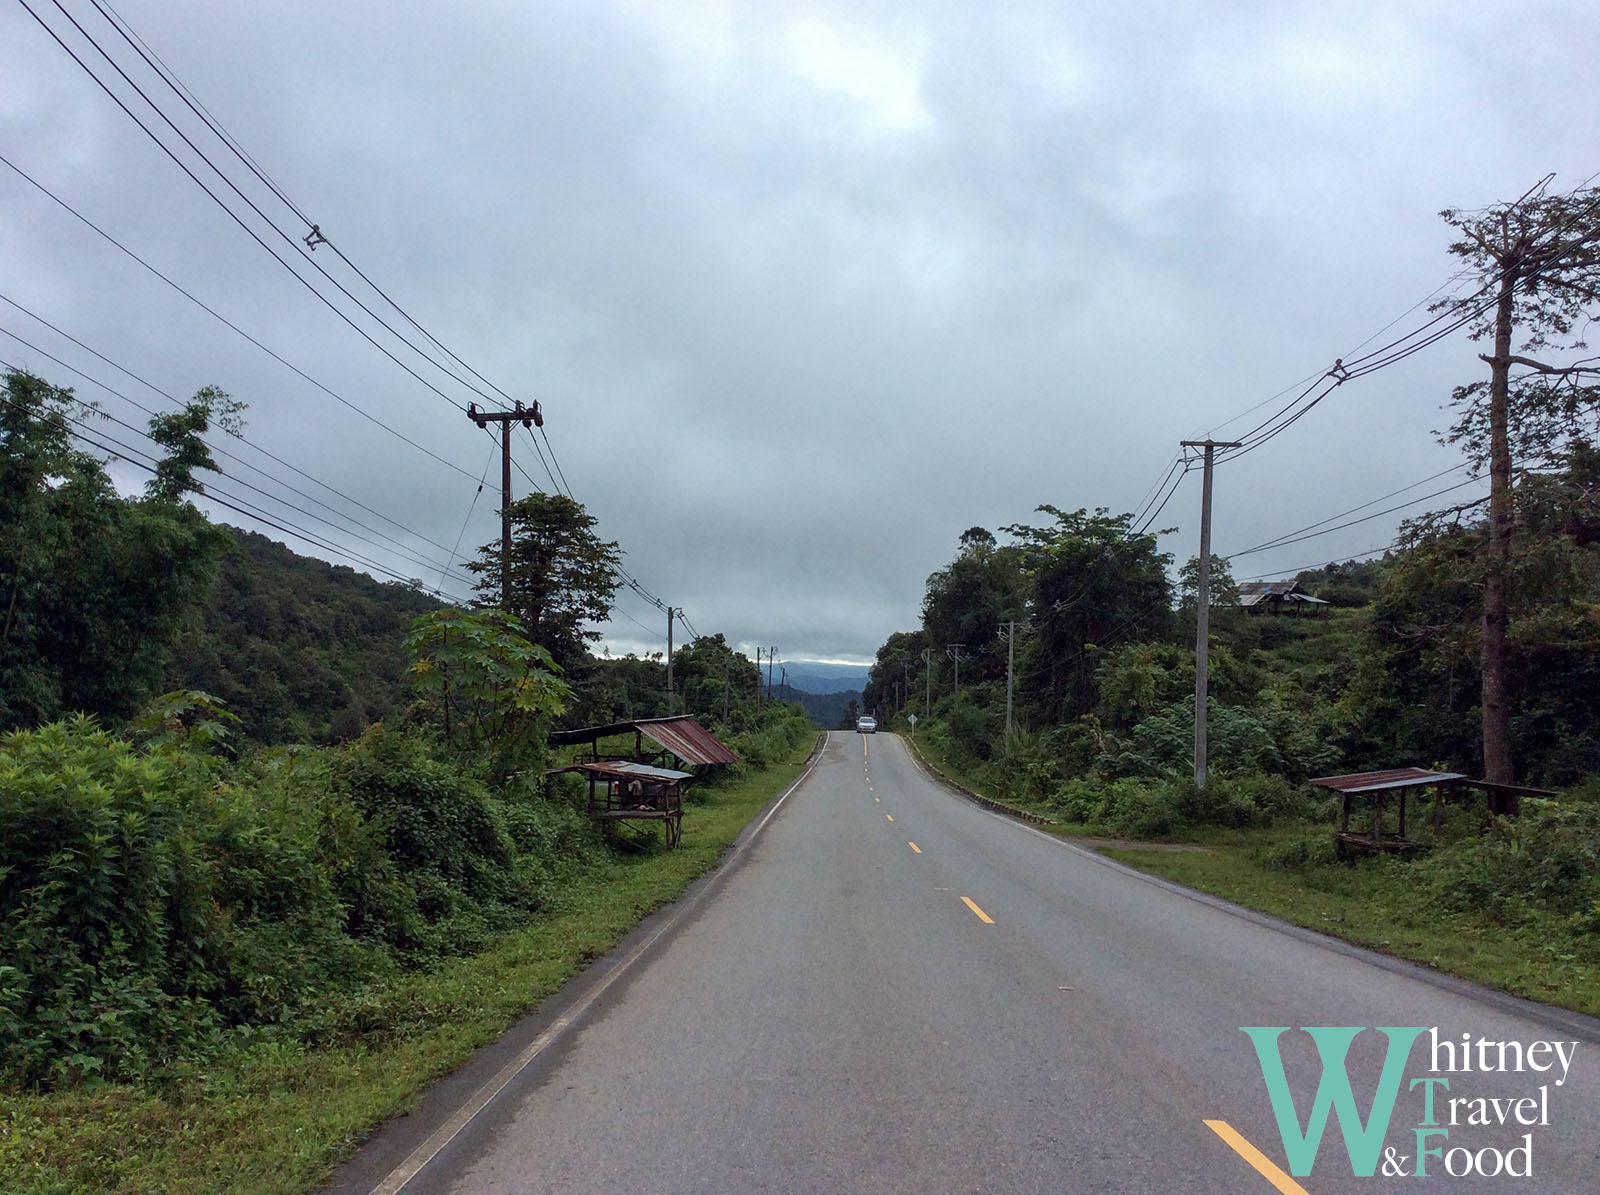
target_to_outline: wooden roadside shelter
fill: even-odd
[[[1522,795],[1550,797],[1556,795],[1551,791],[1471,779],[1464,774],[1430,771],[1414,766],[1314,779],[1310,784],[1341,794],[1343,801],[1341,824],[1335,836],[1341,849],[1402,852],[1417,849],[1421,844],[1406,837],[1406,794],[1414,789],[1434,788],[1433,829],[1435,837],[1440,833],[1444,800],[1447,790],[1464,787],[1507,794],[1515,798]],[[1358,797],[1370,798],[1372,806],[1371,826],[1366,831],[1351,831],[1350,826],[1353,800]],[[1391,795],[1397,799],[1397,832],[1384,831],[1383,823],[1386,798]]]
[[[692,717],[679,715],[669,717],[642,719],[554,732],[548,738],[552,747],[589,745],[590,759],[601,760],[599,745],[602,740],[632,733],[634,737],[634,750],[631,756],[610,756],[606,758],[630,758],[637,762],[654,762],[663,766],[674,761],[683,766],[704,766],[737,762],[738,757]],[[652,750],[645,750],[645,740],[654,745]]]
[[[576,763],[547,773],[577,772],[586,776],[589,788],[588,811],[591,817],[603,823],[641,822],[662,824],[667,847],[675,847],[682,839],[683,787],[694,779],[693,774],[631,761],[592,761]]]
[[[546,774],[574,772],[586,775],[589,785],[588,810],[591,817],[604,824],[630,822],[661,823],[668,847],[681,842],[684,788],[698,777],[689,768],[735,763],[739,758],[694,719],[681,716],[646,719],[553,732],[549,737],[550,746],[577,748],[572,764],[552,769]],[[634,737],[632,756],[600,753],[601,741],[629,735]]]

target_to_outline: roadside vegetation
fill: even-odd
[[[142,496],[119,496],[99,459],[74,447],[84,403],[35,377],[10,373],[0,409],[0,1023],[0,1189],[7,1192],[304,1191],[370,1131],[712,866],[752,815],[796,775],[817,731],[794,704],[758,701],[757,669],[716,635],[694,640],[675,655],[680,696],[740,758],[690,788],[681,847],[666,851],[655,835],[605,836],[589,820],[578,778],[548,772],[563,761],[547,744],[554,726],[667,713],[662,661],[594,659],[587,647],[615,589],[615,552],[575,502],[536,495],[518,504],[512,607],[451,608],[405,585],[381,585],[209,523],[188,499],[214,465],[204,435],[237,427],[241,407],[213,389],[151,427],[166,452]],[[242,706],[189,686],[212,679]]]
[[[1474,299],[1443,302],[1484,346],[1485,373],[1448,396],[1454,422],[1440,437],[1490,480],[1490,496],[1413,518],[1381,559],[1333,563],[1279,579],[1325,604],[1293,600],[1242,607],[1229,560],[1212,558],[1208,778],[1202,791],[1192,781],[1198,559],[1178,568],[1158,547],[1150,516],[1040,506],[1041,523],[965,531],[953,561],[928,577],[920,625],[884,642],[862,705],[910,736],[930,762],[979,794],[1051,819],[1059,832],[1117,840],[1103,848],[1148,870],[1300,923],[1535,999],[1600,1014],[1600,612],[1600,392],[1576,331],[1597,314],[1600,193],[1533,194],[1486,212],[1443,214],[1459,238],[1451,251],[1483,285]],[[1463,791],[1452,796],[1436,837],[1422,794],[1412,794],[1411,849],[1378,859],[1335,848],[1341,801],[1308,779],[1402,766],[1436,768],[1549,791],[1549,797]],[[1200,851],[1130,849],[1147,841],[1196,843]],[[1371,807],[1357,799],[1353,827],[1365,828]],[[1006,723],[1008,666],[1014,659],[1010,727]],[[1385,828],[1398,830],[1391,800]]]

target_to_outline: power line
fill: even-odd
[[[61,38],[25,0],[18,0],[34,19],[155,144],[241,228],[334,314],[422,385],[459,410],[466,410],[463,404],[420,375],[353,320],[272,247],[221,197],[184,162],[174,150],[119,97],[113,89]],[[176,134],[267,226],[294,249],[305,262],[406,347],[459,384],[488,399],[488,395],[462,379],[410,341],[318,265],[297,239],[277,225],[186,135],[57,0],[51,1],[99,54]]]
[[[550,443],[547,431],[542,425],[539,430],[549,452],[551,462],[555,465],[557,473],[569,498],[573,496],[564,473],[554,451],[553,447]]]
[[[470,479],[470,472],[400,432],[384,421],[314,378],[207,304],[83,215],[4,156],[0,154],[0,162],[112,245],[215,319],[321,392],[421,453]]]
[[[1237,553],[1236,556],[1244,556],[1295,544],[1385,516],[1479,482],[1479,478],[1473,477],[1461,482],[1368,515],[1304,534],[1285,538]]]
[[[327,244],[331,251],[412,327],[438,349],[506,401],[513,401],[509,395],[449,348],[418,321],[357,265],[331,240],[321,230],[255,162],[243,149],[239,143],[197,99],[164,61],[160,60],[124,18],[99,0],[91,0],[92,4],[144,61],[206,126],[216,137],[224,143],[255,176],[311,230],[311,235],[301,240],[314,249],[316,245]],[[488,395],[437,362],[431,362],[453,379],[487,399]],[[220,170],[200,150],[195,149],[217,174],[227,180]],[[140,95],[159,112],[159,108],[141,90]],[[375,319],[380,318],[363,304],[360,304]],[[326,272],[317,267],[330,281],[334,281]],[[358,303],[347,290],[343,292]],[[59,0],[53,0],[57,7],[61,7]],[[234,191],[244,197],[235,186]],[[177,129],[169,119],[168,124]],[[393,334],[400,336],[391,328]]]
[[[227,432],[232,438],[343,500],[407,533],[422,542],[445,551],[444,546],[356,499],[235,432]],[[175,396],[103,354],[3,293],[0,299],[76,346],[167,400],[180,409],[185,405]],[[147,414],[154,416],[156,412],[8,330],[0,327],[0,332]],[[213,447],[214,451],[276,481],[287,489],[347,518],[352,523],[376,534],[384,534],[336,511],[333,507],[226,451]]]
[[[1328,562],[1324,561],[1298,566],[1293,568],[1236,579],[1240,581],[1263,580],[1295,575],[1305,571],[1324,567]],[[1372,556],[1388,552],[1400,546],[1402,541],[1398,538],[1386,545],[1344,557],[1341,563],[1365,559]]]
[[[488,473],[493,463],[495,451],[491,448],[482,474],[471,501],[467,515],[457,536],[454,545],[451,549],[447,568],[453,567],[455,557],[459,550],[460,543],[465,534],[478,500],[485,486]],[[441,571],[441,585],[445,574]]]
[[[182,102],[254,175],[310,229],[309,235],[297,241],[260,208],[122,67],[105,48],[58,0],[52,0],[56,8],[121,79],[223,184],[324,279],[399,342],[461,386],[487,399],[484,391],[418,346],[323,269],[309,253],[321,244],[328,244],[336,256],[433,346],[503,398],[510,396],[441,342],[323,234],[264,171],[119,14],[95,0],[90,0],[103,18]],[[156,145],[252,238],[342,320],[423,385],[461,410],[461,404],[425,379],[351,319],[294,266],[261,238],[220,195],[205,183],[152,128],[130,108],[101,75],[65,42],[26,0],[19,0],[32,17]],[[536,439],[533,444],[553,488],[573,496],[548,435],[541,429],[549,460]],[[659,607],[662,603],[630,576],[630,586]],[[518,462],[517,469],[532,486],[537,487]]]
[[[198,491],[197,496],[329,552],[336,554],[408,586],[416,585],[441,598],[458,604],[461,600],[445,591],[428,586],[317,536],[284,520],[280,521],[251,506],[244,500],[213,488]],[[84,431],[85,420],[62,412],[62,418],[76,427],[71,434],[93,447],[153,475],[158,471],[150,462],[159,459],[103,433],[93,436]],[[34,411],[0,392],[0,401],[32,417]]]
[[[305,223],[311,224],[308,218],[261,168],[189,89],[182,82],[153,49],[109,3],[103,4],[98,0],[90,0],[104,15],[109,12],[108,20],[128,40],[137,42],[136,49],[142,49],[147,62],[153,61],[158,71],[173,89],[177,91],[192,110],[198,109],[198,114],[269,189]]]
[[[1131,534],[1136,535],[1144,535],[1158,518],[1181,485],[1183,479],[1190,471],[1186,462],[1183,469],[1172,481],[1171,486],[1155,508]]]
[[[1415,329],[1359,357],[1336,360],[1333,367],[1308,385],[1286,406],[1240,438],[1242,446],[1225,454],[1226,459],[1234,459],[1256,449],[1292,425],[1346,381],[1366,376],[1404,360],[1479,319],[1499,302],[1499,278],[1485,282],[1464,299],[1442,300],[1434,305],[1439,313]],[[1560,239],[1582,216],[1593,212],[1600,203],[1599,198],[1582,211],[1575,211],[1551,233]],[[1538,280],[1536,272],[1516,277],[1509,289],[1512,293]],[[1550,253],[1557,255],[1586,242],[1584,237],[1563,247],[1558,243]],[[1460,271],[1433,293],[1437,294],[1469,271]],[[1549,181],[1549,176],[1523,196],[1523,200]],[[1599,172],[1583,182],[1585,186],[1600,176]]]
[[[394,551],[409,563],[417,564],[424,567],[433,568],[440,567],[436,560],[430,560],[417,554],[412,552],[403,545],[399,544],[391,539],[388,545],[382,544],[357,533],[349,531],[346,527],[340,526],[314,513],[296,505],[253,484],[235,475],[231,480],[234,484],[241,486],[269,500],[287,508],[298,514],[312,519],[344,534],[349,535],[353,538],[372,547],[383,548],[387,547]],[[88,410],[95,412],[98,416],[130,431],[142,437],[147,440],[154,442],[148,431],[108,413],[102,411],[90,404],[86,403],[81,400],[74,398],[73,400]],[[110,393],[119,398],[129,401],[132,405],[139,406],[126,396],[103,385],[87,375],[81,375]],[[207,448],[237,461],[239,459],[219,449],[214,448],[211,444],[206,444]],[[25,371],[9,362],[0,362],[13,372],[21,373]],[[23,341],[1,328],[0,331],[26,345],[27,342]],[[227,495],[230,497],[234,497],[236,501],[246,501],[234,495]],[[147,454],[147,459],[155,460],[156,458]],[[314,499],[310,499],[308,495],[300,495],[308,498],[310,501],[317,501]],[[246,462],[238,461],[242,464],[246,464],[246,467],[251,467]],[[149,409],[140,407],[140,409],[147,410]],[[150,412],[153,416],[156,412]],[[262,474],[266,477],[271,475]],[[363,528],[367,530],[372,530],[369,528]],[[360,527],[365,525],[357,524]],[[69,365],[65,367],[71,369]],[[122,444],[119,440],[117,443]],[[79,372],[75,370],[72,372]]]
[[[1317,536],[1326,532],[1316,529],[1335,530],[1354,524],[1343,524],[1339,527],[1325,526],[1344,516],[1357,513],[1381,502],[1469,467],[1469,462],[1462,462],[1451,467],[1364,503],[1236,553],[1226,554],[1231,559],[1314,537],[1303,533],[1314,532]],[[1432,498],[1460,487],[1452,486],[1444,490],[1408,501],[1386,511],[1380,511],[1368,518],[1374,518]],[[1470,478],[1461,485],[1471,484],[1477,478]]]
[[[425,558],[420,558],[405,544],[391,536],[368,525],[284,480],[230,452],[225,449],[202,440],[209,450],[263,477],[267,478],[291,493],[295,494],[317,505],[346,523],[380,537],[385,543],[416,563],[422,563],[430,567],[439,567],[437,561],[430,561]],[[108,394],[119,399],[150,416],[159,418],[159,413],[143,405],[124,393],[119,391],[80,369],[53,355],[36,345],[5,328],[0,327],[0,333],[14,341],[76,375]],[[442,546],[380,514],[372,512],[392,523],[421,541],[430,544],[443,550]],[[300,510],[283,499],[265,492],[236,477],[239,483],[257,491],[293,509]],[[273,459],[281,459],[253,445],[249,446]],[[328,524],[332,526],[328,521],[301,509],[301,512]],[[335,493],[339,492],[312,477],[311,480]],[[376,546],[382,546],[359,535],[354,537]],[[127,424],[122,424],[138,432],[142,435],[147,435],[144,431]],[[292,465],[288,467],[305,476],[311,477]],[[107,417],[119,423],[124,422],[108,415]],[[156,390],[165,397],[172,398],[163,391]],[[235,436],[242,443],[249,444],[243,438]],[[184,404],[171,400],[181,409]],[[340,530],[347,530],[341,526]]]
[[[1165,474],[1153,485],[1149,489],[1141,499],[1138,512],[1130,520],[1130,524],[1139,522],[1155,501],[1164,487],[1171,478],[1173,471],[1185,465],[1181,451],[1173,457]]]

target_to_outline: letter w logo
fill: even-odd
[[[1363,1126],[1345,1065],[1348,1049],[1363,1027],[1304,1027],[1316,1044],[1323,1069],[1306,1127],[1302,1134],[1277,1041],[1289,1027],[1240,1027],[1253,1041],[1292,1175],[1300,1177],[1310,1176],[1331,1110],[1337,1114],[1354,1176],[1369,1177],[1374,1174],[1412,1045],[1423,1027],[1376,1027],[1388,1040],[1387,1053],[1369,1116]]]

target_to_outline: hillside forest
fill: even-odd
[[[531,495],[517,504],[511,609],[500,603],[498,541],[469,566],[495,582],[471,608],[450,607],[422,590],[298,556],[262,536],[209,522],[191,500],[218,469],[209,444],[240,429],[243,409],[218,389],[203,390],[178,412],[152,418],[149,436],[162,450],[140,495],[120,495],[84,434],[95,408],[39,377],[11,371],[0,395],[0,1070],[7,1091],[63,1091],[108,1084],[168,1085],[197,1065],[263,1049],[330,1049],[405,1031],[378,1010],[403,1009],[407,978],[481,951],[629,853],[660,851],[659,840],[603,836],[585,816],[585,787],[573,776],[546,777],[551,729],[668,714],[664,660],[595,657],[589,626],[607,610],[616,586],[616,546],[600,539],[582,506],[560,495]],[[803,751],[815,732],[798,705],[766,697],[756,665],[711,634],[674,652],[675,712],[696,714],[741,757],[689,790],[699,802]]]

